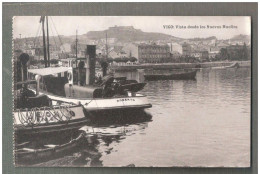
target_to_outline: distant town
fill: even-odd
[[[90,31],[87,33],[82,35],[78,35],[76,41],[76,35],[70,36],[56,35],[58,36],[50,36],[49,46],[51,62],[56,62],[62,59],[73,58],[77,57],[83,59],[86,55],[86,45],[96,45],[96,56],[98,60],[107,59],[112,65],[120,62],[128,63],[127,62],[142,64],[153,63],[179,63],[184,62],[188,63],[201,62],[224,61],[225,60],[231,61],[236,60],[242,61],[251,59],[251,49],[250,36],[246,35],[238,35],[225,40],[218,40],[215,36],[204,38],[196,38],[184,39],[161,33],[152,33],[144,32],[131,26],[113,26],[104,31]],[[44,57],[42,36],[39,36],[27,38],[20,35],[20,38],[13,39],[14,45],[14,53],[19,53],[23,52],[29,54],[31,64],[36,64],[43,61]]]

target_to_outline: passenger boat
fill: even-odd
[[[74,139],[73,139],[66,143],[62,144],[54,145],[56,144],[47,144],[40,148],[32,148],[29,144],[31,143],[27,142],[26,142],[22,144],[17,144],[15,147],[15,161],[16,165],[21,165],[31,163],[29,164],[34,164],[38,162],[42,162],[48,160],[60,157],[72,152],[75,147],[78,147],[83,144],[83,143],[88,141],[88,138],[86,137],[86,133],[82,131],[82,132],[79,136]],[[27,147],[25,146],[29,146],[30,147]]]
[[[196,76],[197,70],[193,70],[195,71],[183,72],[179,72],[168,74],[156,74],[144,75],[145,79],[145,80],[149,81],[164,80],[194,80]]]
[[[148,100],[146,96],[139,93],[147,83],[139,83],[134,80],[128,80],[124,77],[119,78],[111,76],[107,76],[103,78],[100,83],[93,83],[90,85],[77,85],[71,76],[74,77],[73,72],[66,67],[49,67],[51,68],[35,69],[28,70],[30,76],[39,75],[41,76],[39,94],[43,94],[48,96],[53,102],[58,101],[66,102],[83,105],[86,110],[92,113],[97,113],[109,111],[109,112],[120,111],[118,112],[129,110],[141,110],[152,107]],[[31,85],[30,90],[36,91],[35,86]]]
[[[77,57],[77,33],[76,36],[76,58],[68,60],[68,66],[56,67],[50,67],[50,54],[48,48],[49,42],[46,47],[45,36],[43,33],[43,39],[45,68],[39,69],[29,69],[28,74],[31,79],[35,79],[36,74],[39,78],[40,89],[39,93],[47,95],[52,101],[57,101],[68,102],[76,104],[82,104],[88,111],[96,113],[99,112],[115,111],[132,110],[142,110],[153,106],[148,101],[146,96],[138,93],[145,85],[145,83],[139,83],[136,81],[108,76],[106,76],[106,70],[108,65],[106,62],[102,63],[103,77],[99,76],[96,80],[96,45],[87,45],[85,51],[85,56],[83,59]],[[42,16],[40,22],[42,22],[42,32],[44,33],[44,22],[47,17]],[[49,40],[47,31],[47,41]],[[31,89],[36,88],[31,85]]]

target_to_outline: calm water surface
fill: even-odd
[[[85,126],[81,129],[89,129],[99,135],[95,149],[100,155],[97,160],[99,166],[125,166],[133,163],[136,167],[147,166],[159,166],[163,167],[176,166],[194,166],[214,167],[218,166],[235,167],[245,167],[250,165],[250,83],[251,79],[250,72],[250,68],[239,68],[237,69],[204,69],[197,72],[196,80],[180,81],[171,80],[165,81],[157,81],[149,82],[141,92],[147,96],[153,107],[146,110],[148,114],[133,113],[136,118],[122,118],[120,120]],[[143,80],[143,73],[149,73],[141,70],[142,71],[117,73],[116,76],[126,76],[130,79]],[[84,158],[74,165],[85,165],[88,161]]]
[[[124,140],[117,142],[113,142],[106,148],[113,148],[110,154],[104,154],[101,158],[104,166],[121,166],[133,163],[137,166],[242,166],[249,166],[250,162],[250,87],[251,76],[249,68],[241,68],[239,69],[219,69],[214,70],[204,69],[197,73],[197,81],[162,81],[148,82],[142,93],[147,95],[149,100],[153,105],[152,109],[146,109],[152,116],[152,121],[138,125],[130,125],[126,127],[132,132],[126,135]],[[142,72],[134,72],[122,73],[119,75],[125,75],[129,78],[142,80],[141,76]]]

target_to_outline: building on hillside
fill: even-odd
[[[220,52],[220,48],[217,46],[211,46],[208,51],[211,52]]]
[[[209,54],[209,58],[210,60],[214,60],[216,57],[217,54],[218,56],[219,52],[220,51],[210,51]]]
[[[110,45],[111,44],[115,44],[117,42],[117,38],[102,38],[101,41],[102,43],[106,44],[106,43]]]
[[[190,53],[191,58],[192,57],[196,57],[195,58],[201,61],[204,61],[208,59],[209,57],[209,52],[207,50],[203,50],[201,51],[194,51]]]
[[[194,58],[200,59],[202,56],[202,52],[198,51],[193,51],[195,52],[191,52],[190,55],[192,57],[196,57]]]
[[[127,43],[129,44],[124,45],[122,49],[122,52],[123,50],[126,54],[126,57],[134,57],[138,59],[139,58],[138,49],[138,45],[140,44],[131,43]]]
[[[66,43],[62,45],[61,44],[60,49],[61,53],[71,53],[71,45],[68,43]]]
[[[168,43],[166,44],[170,47],[170,51],[173,55],[174,52],[178,52],[178,53],[182,54],[182,45],[181,45],[177,43]]]
[[[181,57],[181,54],[177,51],[171,51],[170,53],[170,57],[175,59]]]
[[[126,57],[133,57],[137,58],[138,62],[143,63],[161,63],[166,61],[164,60],[171,57],[170,52],[170,47],[167,45],[146,44],[132,44],[132,43],[124,46],[122,50],[126,53]]]
[[[49,44],[49,51],[52,52],[59,52],[60,51],[60,47],[58,47],[58,46],[53,44]]]
[[[185,56],[190,56],[191,54],[192,49],[190,44],[189,44],[185,42],[184,42],[182,46],[182,54]]]
[[[161,63],[165,62],[165,59],[170,58],[170,49],[168,45],[158,45],[154,44],[150,45],[146,44],[144,45],[138,45],[138,59],[140,63]]]
[[[108,57],[111,58],[115,59],[116,58],[126,58],[127,56],[127,54],[122,50],[113,50],[109,52]]]
[[[140,29],[136,29],[132,26],[119,26],[115,25],[114,27],[109,27],[109,29],[108,30],[113,32],[124,31],[131,31],[129,32],[134,31],[142,31]]]
[[[222,42],[216,45],[220,51],[222,48],[226,48],[230,45],[223,42]]]

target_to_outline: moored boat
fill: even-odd
[[[145,79],[145,80],[149,81],[164,80],[194,80],[196,77],[197,70],[193,70],[195,71],[183,72],[179,72],[168,74],[154,74],[144,75]]]
[[[78,104],[79,103],[83,105],[85,109],[93,113],[108,111],[111,112],[115,111],[134,110],[141,110],[152,107],[146,96],[139,93],[139,91],[143,89],[146,83],[139,83],[134,80],[128,80],[124,77],[119,78],[112,75],[107,75],[103,72],[103,78],[96,79],[95,74],[95,47],[91,45],[87,52],[89,53],[86,62],[80,61],[81,62],[71,60],[68,67],[50,67],[39,69],[29,69],[28,73],[31,78],[34,79],[36,74],[41,77],[39,81],[40,85],[39,93],[47,95],[51,100],[56,101],[56,100]],[[35,90],[35,88],[30,89]]]
[[[36,74],[39,77],[38,82],[39,86],[36,87],[31,84],[30,89],[36,91],[36,88],[39,88],[39,94],[44,94],[53,101],[70,102],[76,104],[82,104],[87,111],[94,112],[114,111],[131,110],[142,110],[153,106],[148,101],[146,96],[138,93],[145,85],[145,83],[139,83],[136,81],[124,79],[120,79],[106,75],[108,64],[105,59],[103,62],[99,62],[103,70],[102,76],[96,77],[96,45],[87,45],[85,51],[85,57],[78,58],[78,51],[74,52],[76,53],[75,58],[69,59],[66,61],[68,66],[62,65],[62,67],[50,67],[50,58],[49,45],[48,41],[46,50],[45,33],[43,35],[43,47],[45,68],[39,69],[29,69],[28,72],[30,79],[35,79]],[[44,33],[44,23],[48,16],[42,16],[40,20],[43,26],[41,31]],[[77,31],[76,36],[75,45],[77,50]],[[47,34],[47,41],[49,40],[48,32]]]
[[[212,69],[222,69],[235,68],[239,68],[240,67],[239,63],[235,62],[230,65],[226,66],[215,67],[212,67]]]
[[[77,104],[64,101],[55,100],[51,99],[46,95],[39,93],[39,76],[36,76],[35,80],[28,80],[26,74],[27,74],[27,70],[26,66],[27,60],[23,61],[24,57],[29,57],[26,55],[21,55],[17,61],[17,69],[21,70],[22,78],[17,78],[14,84],[14,108],[13,112],[15,136],[24,135],[31,135],[37,133],[43,133],[57,131],[65,130],[77,127],[88,121],[87,118],[88,113],[81,104]],[[36,85],[36,91],[30,90],[29,87],[31,85]]]
[[[29,108],[23,109],[15,109],[13,113],[14,115],[14,128],[16,136],[22,135],[26,135],[26,134],[30,135],[38,133],[46,133],[50,132],[61,131],[76,128],[78,128],[88,122],[87,114],[84,110],[83,105],[77,105],[69,103],[62,103],[64,104],[52,106],[36,107],[28,109]]]
[[[71,153],[75,147],[79,147],[82,143],[87,142],[86,132],[82,132],[79,136],[74,139],[70,140],[69,142],[62,144],[54,145],[56,144],[48,144],[44,145],[44,147],[39,148],[25,147],[30,143],[23,143],[23,147],[19,145],[15,146],[15,161],[16,165],[21,165],[31,163],[31,164],[60,157],[66,155],[64,154]]]

